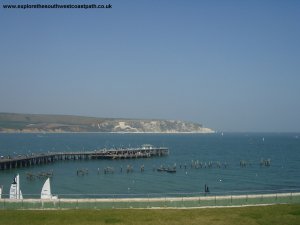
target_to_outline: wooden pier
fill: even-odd
[[[17,168],[28,167],[36,165],[46,164],[61,160],[72,160],[95,159],[123,159],[144,158],[148,158],[158,156],[165,156],[169,154],[169,149],[164,147],[153,147],[148,145],[137,148],[129,148],[109,149],[105,149],[92,151],[70,152],[52,152],[35,154],[27,155],[20,155],[17,157],[4,157],[0,159],[0,170],[5,170]]]

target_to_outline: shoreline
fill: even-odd
[[[24,132],[20,131],[0,131],[0,134],[73,134],[71,133],[78,134],[213,134],[217,133],[215,131],[209,132],[73,132],[69,131],[59,132],[53,132],[35,131],[31,132],[27,131]]]
[[[227,200],[250,199],[270,198],[293,197],[300,197],[300,192],[287,192],[285,193],[263,194],[228,195],[219,196],[215,195],[209,196],[183,197],[158,197],[150,198],[152,197],[144,198],[69,198],[47,199],[35,199],[37,198],[29,199],[18,199],[0,198],[0,202],[66,202],[70,203],[85,202],[163,202],[170,201],[168,202],[183,201],[208,201]]]

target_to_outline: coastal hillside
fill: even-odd
[[[214,133],[212,129],[203,127],[201,124],[175,120],[160,120],[128,119],[121,119],[101,118],[77,116],[65,115],[54,115],[32,114],[0,113],[0,132],[52,132],[56,133],[63,132],[122,132],[145,133],[149,132],[154,133]]]

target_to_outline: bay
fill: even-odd
[[[8,195],[10,184],[15,174],[19,173],[22,192],[25,198],[33,197],[38,198],[45,178],[28,179],[26,173],[38,174],[43,171],[54,171],[51,180],[52,192],[60,197],[79,197],[144,196],[154,196],[203,194],[204,186],[208,184],[211,194],[265,193],[289,190],[299,190],[300,184],[300,135],[296,133],[243,133],[189,134],[130,134],[108,133],[84,133],[34,134],[16,133],[10,134],[0,133],[0,155],[5,156],[9,155],[14,156],[26,154],[37,153],[71,151],[88,151],[105,148],[138,147],[144,144],[150,144],[157,147],[168,147],[170,151],[169,156],[140,159],[112,160],[79,160],[61,161],[45,165],[38,165],[31,167],[0,171],[0,185],[4,185],[4,194]],[[167,173],[157,172],[155,168],[162,166],[172,166],[176,164],[177,173]],[[88,169],[88,174],[81,176],[77,176],[77,170],[82,168]],[[103,171],[105,167],[114,167],[114,174],[105,174]],[[260,166],[261,159],[272,161],[270,166]],[[126,173],[127,164],[134,168],[132,173]],[[241,161],[246,163],[244,168],[240,166]],[[139,169],[144,165],[144,173]],[[199,168],[191,167],[197,164]]]

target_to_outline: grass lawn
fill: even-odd
[[[20,225],[31,224],[29,225],[57,224],[61,225],[66,224],[76,225],[105,224],[155,224],[172,225],[193,224],[216,225],[229,225],[233,224],[252,225],[258,224],[263,225],[267,224],[274,225],[276,224],[281,225],[296,225],[300,224],[300,204],[293,205],[284,205],[262,206],[227,208],[188,209],[124,209],[94,210],[0,210],[0,225]]]

